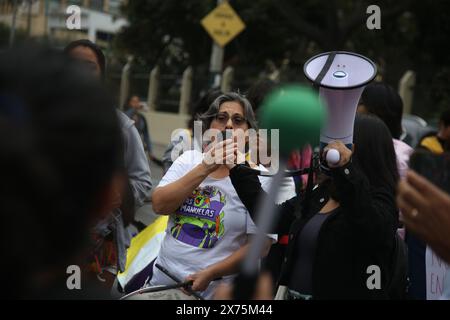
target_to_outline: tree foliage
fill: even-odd
[[[243,70],[262,70],[269,59],[277,66],[287,63],[287,67],[300,77],[303,63],[315,53],[332,50],[350,50],[366,55],[376,62],[383,79],[395,87],[403,73],[409,69],[417,71],[418,86],[416,92],[416,112],[424,114],[430,114],[447,105],[450,82],[449,55],[445,49],[450,28],[450,1],[387,0],[376,3],[381,8],[381,30],[368,30],[366,23],[368,16],[366,9],[374,1],[330,0],[326,1],[310,0],[261,0],[255,1],[229,0],[231,5],[246,24],[246,29],[225,48],[225,65],[232,65]],[[122,52],[132,54],[144,63],[152,66],[156,64],[171,64],[183,67],[190,65],[207,72],[212,41],[199,22],[216,6],[216,0],[136,0],[129,2],[123,11],[131,24],[118,36],[117,46]]]

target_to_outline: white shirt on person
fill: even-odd
[[[189,275],[204,269],[225,259],[235,252],[247,242],[247,235],[258,233],[257,229],[247,210],[239,198],[233,186],[229,177],[218,179],[207,177],[193,192],[191,196],[180,206],[176,213],[170,215],[166,231],[156,263],[160,264],[182,281]],[[176,160],[159,183],[158,188],[176,181],[189,172],[202,162],[203,156],[200,152],[193,150],[184,153]],[[150,285],[168,285],[175,283],[154,266]],[[207,289],[200,294],[207,299],[211,299],[217,286],[222,282],[230,282],[234,276],[226,276],[219,280],[212,281]],[[261,177],[263,188],[268,185],[267,181],[268,177]],[[277,236],[271,236],[275,241]]]

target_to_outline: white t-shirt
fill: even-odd
[[[189,275],[204,269],[227,258],[247,242],[247,235],[257,233],[257,229],[247,210],[239,198],[233,186],[229,177],[218,179],[207,177],[193,192],[191,197],[184,202],[175,214],[171,214],[166,231],[156,263],[160,264],[182,281]],[[158,187],[162,187],[179,179],[202,162],[202,153],[192,150],[184,153],[176,160],[159,183]],[[165,285],[174,284],[174,282],[154,266],[150,285]],[[229,283],[234,276],[227,276],[220,280],[212,281],[207,289],[200,294],[206,299],[211,299],[217,286],[223,281]],[[277,236],[271,236],[275,241]],[[268,184],[262,182],[263,186]]]

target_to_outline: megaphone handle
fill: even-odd
[[[326,154],[326,160],[329,165],[331,164],[332,165],[338,164],[340,160],[340,155],[338,150],[334,149],[329,149]]]

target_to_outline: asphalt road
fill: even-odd
[[[136,220],[142,222],[147,225],[151,224],[155,220],[157,216],[152,209],[151,198],[147,203],[137,211],[136,216]],[[163,169],[152,161],[150,161],[150,167],[153,187],[156,187],[161,179],[163,174]],[[166,147],[162,145],[153,144],[154,153],[157,158],[161,159],[163,153]],[[136,231],[132,229],[130,232],[135,233]]]

